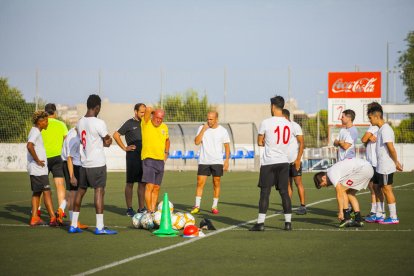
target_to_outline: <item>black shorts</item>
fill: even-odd
[[[393,177],[394,173],[388,174],[383,174],[377,173],[378,179],[378,183],[376,183],[380,186],[388,185],[392,185],[393,183]]]
[[[130,151],[126,152],[126,183],[142,182],[143,172],[143,170],[141,158],[141,151]]]
[[[31,189],[34,192],[41,192],[50,190],[49,178],[48,175],[36,176],[30,175]]]
[[[63,170],[63,162],[61,158],[61,156],[54,156],[56,157],[47,158],[48,168],[49,173],[52,172],[53,176],[53,178],[62,178],[64,177]]]
[[[294,163],[290,163],[289,166],[289,177],[293,177],[302,176],[302,163],[301,161],[299,170],[296,170],[295,164]]]
[[[373,176],[370,181],[371,182],[375,183],[373,184],[378,184],[379,182],[378,183],[379,179],[379,176],[377,172],[376,171],[376,167],[372,167],[374,172]]]
[[[149,183],[159,185],[161,185],[163,177],[164,171],[164,167],[165,163],[164,160],[157,160],[149,158],[142,160],[143,168],[143,174],[142,181],[145,183]]]
[[[70,176],[68,168],[67,161],[63,161],[63,171],[66,184],[66,190],[71,191],[77,191],[78,189],[79,183],[78,186],[72,186],[70,183]],[[80,167],[81,166],[73,165],[74,173],[75,178],[79,181],[79,177]]]
[[[78,182],[78,187],[80,188],[87,189],[88,187],[95,188],[99,188],[103,187],[103,189],[106,185],[107,171],[106,165],[102,167],[88,168],[80,167],[79,177]]]
[[[262,165],[260,171],[258,187],[265,188],[271,187],[271,186],[275,185],[276,189],[282,191],[287,190],[288,186],[289,172],[289,163],[278,163],[280,164]]]
[[[223,176],[223,167],[225,167],[221,164],[215,164],[209,165],[203,164],[199,164],[198,166],[198,170],[197,175],[208,176],[212,175],[214,177],[219,177]]]

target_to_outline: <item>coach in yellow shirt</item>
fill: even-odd
[[[57,118],[56,105],[53,103],[49,103],[45,105],[45,110],[48,114],[48,121],[49,121],[47,129],[42,130],[41,134],[43,139],[47,158],[47,164],[49,173],[52,172],[53,176],[54,182],[56,186],[59,207],[57,213],[57,217],[58,223],[63,224],[64,211],[66,207],[65,193],[66,189],[64,180],[63,167],[63,162],[61,158],[62,148],[65,137],[67,136],[68,130],[64,122],[56,119]]]
[[[154,213],[164,172],[164,166],[169,154],[170,143],[167,125],[162,122],[165,114],[164,110],[160,109],[153,110],[151,107],[147,107],[145,113],[144,118],[141,122],[142,140],[142,149],[141,156],[143,164],[143,174],[142,181],[146,183],[145,200],[148,211],[153,212]]]

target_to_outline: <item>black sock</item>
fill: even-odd
[[[355,212],[355,221],[359,222],[362,221],[361,215],[360,212]]]
[[[344,219],[347,220],[351,219],[350,212],[348,209],[344,209],[343,211],[344,215]]]

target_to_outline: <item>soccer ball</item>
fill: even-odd
[[[159,211],[157,211],[152,214],[153,218],[153,220],[154,224],[159,226],[160,225],[161,217],[161,211],[157,210]]]
[[[184,216],[185,223],[185,227],[189,225],[195,225],[195,220],[194,216],[190,213],[184,213],[183,218]]]
[[[175,213],[177,214],[173,214],[172,219],[171,217],[172,228],[176,230],[180,230],[184,227],[186,222],[182,213]]]
[[[138,228],[142,228],[142,226],[140,222],[141,217],[145,214],[142,213],[136,213],[132,218],[132,223],[134,227],[135,228],[140,229]]]
[[[174,207],[173,203],[169,201],[170,214],[171,213],[172,213],[174,209]],[[158,209],[161,213],[162,211],[163,205],[163,201],[161,201],[158,205]]]
[[[145,229],[149,230],[153,228],[154,228],[154,223],[152,217],[152,215],[150,213],[146,213],[141,217],[140,222],[140,223],[143,229]]]

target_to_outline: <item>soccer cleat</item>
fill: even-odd
[[[296,214],[299,215],[303,215],[307,214],[307,211],[305,206],[301,206],[296,210]]]
[[[200,227],[198,228],[205,230],[216,230],[216,229],[212,223],[210,219],[206,218],[204,218],[200,223]]]
[[[264,223],[255,223],[257,224],[253,225],[254,226],[250,228],[249,231],[264,231]]]
[[[381,224],[383,221],[384,223],[384,217],[382,216],[380,217],[375,217],[375,222]]]
[[[375,212],[371,212],[366,216],[364,217],[366,218],[371,217],[376,215],[376,213]]]
[[[218,214],[219,212],[218,208],[216,207],[212,207],[211,212],[214,214]]]
[[[59,207],[55,214],[56,216],[56,218],[58,225],[64,225],[63,220],[63,219],[65,216],[65,215],[64,211],[60,208]]]
[[[348,226],[352,225],[353,221],[352,219],[345,220],[345,219],[341,221],[339,225],[339,228],[350,227]]]
[[[75,227],[71,226],[70,227],[68,231],[68,233],[72,233],[70,234],[76,233],[80,233],[84,232],[78,227]]]
[[[78,221],[78,228],[81,229],[88,229],[88,225],[82,224]]]
[[[353,210],[350,212],[350,216],[353,221],[355,218],[355,212]]]
[[[146,213],[148,211],[145,207],[141,209],[139,209],[138,208],[137,213]]]
[[[133,217],[135,214],[134,210],[132,208],[128,208],[126,212],[126,215],[130,217]]]
[[[94,232],[95,235],[112,235],[117,234],[117,231],[111,230],[105,227],[104,228],[100,230],[96,228]]]
[[[41,209],[38,209],[37,212],[37,214],[40,218],[41,214]]]
[[[284,230],[289,231],[293,230],[292,229],[292,227],[291,222],[285,222],[285,225]]]
[[[376,215],[371,215],[373,216],[368,216],[365,218],[365,222],[370,223],[376,223],[377,221],[376,222],[377,218]]]
[[[32,217],[30,221],[30,226],[34,226],[45,225],[45,222],[39,217]]]
[[[380,224],[399,224],[399,220],[398,218],[394,218],[388,217],[390,218],[387,218],[382,221],[378,222]]]
[[[361,221],[353,221],[351,225],[349,226],[352,227],[363,227],[364,225],[365,224]]]
[[[199,206],[194,206],[191,211],[190,213],[193,214],[197,214],[201,211],[200,210]]]
[[[49,225],[51,227],[56,227],[60,225],[58,223],[56,217],[52,217],[50,220]]]

